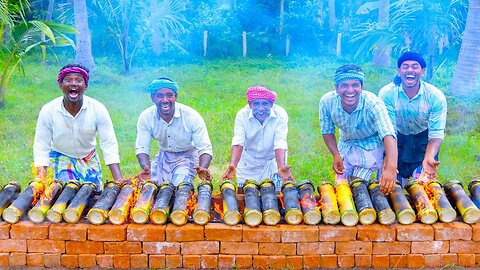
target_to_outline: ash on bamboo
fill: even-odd
[[[358,213],[356,212],[355,205],[353,199],[353,195],[350,188],[348,181],[344,179],[342,179],[336,182],[335,191],[340,211],[340,218],[342,223],[346,226],[354,226],[358,223],[359,219]]]
[[[198,192],[198,197],[196,206],[194,212],[192,216],[195,223],[200,225],[204,225],[208,223],[210,219],[210,211],[212,200],[212,192],[213,186],[211,182],[207,181],[203,181],[197,188]]]
[[[99,199],[95,202],[94,206],[90,209],[87,215],[87,218],[91,224],[98,225],[104,224],[108,216],[108,212],[114,203],[119,193],[121,188],[121,184],[116,181],[108,181]]]
[[[299,197],[297,187],[295,183],[291,182],[286,182],[281,186],[281,191],[283,196],[285,208],[285,219],[288,224],[295,225],[300,224],[303,218],[302,210],[300,210]]]
[[[90,200],[94,194],[94,190],[96,189],[96,184],[89,182],[84,182],[68,206],[63,213],[63,218],[66,222],[70,223],[74,223],[78,222],[83,213],[85,209],[87,204]]]
[[[2,215],[5,208],[8,207],[15,198],[19,193],[21,191],[21,187],[19,183],[17,182],[11,181],[13,182],[10,182],[6,185],[3,188],[0,192],[0,216]]]
[[[388,225],[392,224],[395,220],[395,213],[391,208],[386,197],[381,193],[379,183],[374,180],[368,187],[371,199],[374,207],[377,213],[379,223],[384,225]]]
[[[178,185],[175,195],[174,202],[170,219],[174,224],[179,226],[187,223],[188,219],[188,212],[187,205],[189,201],[193,194],[193,185],[189,182],[183,182]]]
[[[167,181],[160,184],[157,194],[154,205],[150,214],[150,219],[152,223],[162,225],[160,224],[165,224],[169,216],[170,210],[172,204],[174,191],[174,186],[169,182]]]
[[[368,190],[367,186],[364,180],[360,178],[355,178],[350,184],[355,204],[357,212],[358,212],[359,218],[360,223],[364,225],[369,225],[375,222],[377,216],[371,199]]]
[[[442,222],[452,222],[456,217],[456,212],[448,200],[444,191],[442,187],[438,181],[434,180],[431,180],[425,183],[425,188],[428,196],[432,204],[436,210],[438,214],[439,218]]]
[[[57,199],[52,207],[47,211],[46,216],[47,219],[52,222],[57,223],[62,222],[63,214],[67,206],[74,197],[80,186],[80,182],[77,180],[71,180],[66,183],[65,186]]]
[[[144,224],[148,221],[155,194],[157,191],[157,186],[153,181],[148,181],[144,183],[139,196],[134,206],[131,211],[131,217],[134,222],[138,224]]]
[[[40,223],[44,221],[47,213],[61,192],[63,188],[62,184],[57,181],[53,181],[50,185],[40,197],[40,199],[34,207],[28,212],[28,216],[31,221],[35,223]]]
[[[263,214],[263,222],[267,225],[275,225],[280,222],[281,216],[279,211],[277,198],[275,190],[274,182],[269,179],[263,179],[260,184],[260,190],[262,206]]]
[[[321,220],[321,214],[317,205],[313,183],[309,180],[302,180],[298,185],[300,204],[302,210],[304,223],[310,225],[314,225],[318,224]]]
[[[400,224],[412,224],[416,219],[415,212],[412,207],[406,196],[403,189],[399,184],[395,184],[393,192],[388,195],[393,205],[397,219]]]
[[[38,200],[41,193],[35,192],[40,189],[40,186],[44,184],[36,181],[32,181],[29,185],[3,212],[2,215],[3,219],[9,223],[13,224],[18,222],[22,216],[24,212],[28,210],[32,205],[34,201]]]
[[[241,216],[238,209],[238,204],[236,196],[236,186],[231,180],[227,180],[221,183],[220,189],[222,194],[223,204],[223,218],[224,222],[228,225],[235,225],[239,223],[241,219]]]
[[[243,187],[245,204],[244,215],[244,222],[248,225],[252,227],[258,226],[262,221],[262,217],[261,206],[259,186],[255,180],[246,180]]]
[[[447,195],[451,198],[454,203],[464,222],[470,224],[477,223],[480,219],[480,211],[473,202],[468,196],[464,190],[462,185],[460,181],[456,180],[452,180],[444,184],[444,188]]]
[[[120,225],[124,223],[128,216],[130,208],[134,200],[135,193],[135,189],[133,183],[125,183],[122,187],[116,199],[114,204],[108,213],[108,218],[111,224]]]
[[[337,202],[337,200],[334,188],[332,184],[325,180],[320,183],[318,187],[318,191],[320,195],[321,209],[322,216],[325,223],[333,225],[339,223],[341,218],[340,219],[340,214]]]
[[[427,224],[432,224],[436,222],[438,218],[438,214],[431,203],[425,190],[423,185],[419,184],[416,179],[411,179],[406,185],[406,189],[409,193],[412,199],[417,211],[418,218],[422,223]]]

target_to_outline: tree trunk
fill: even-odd
[[[53,12],[54,0],[49,0],[48,8],[47,10],[46,21],[51,21]],[[41,48],[42,52],[42,55],[46,55],[46,49],[43,45]],[[42,33],[41,38],[42,42],[45,42],[45,34]],[[44,63],[46,63],[46,59],[44,59]]]
[[[75,62],[83,65],[91,71],[95,71],[95,65],[92,53],[91,46],[91,40],[90,33],[88,25],[88,14],[86,4],[86,0],[74,0],[74,13],[75,27],[80,34],[76,34],[76,53]]]
[[[480,0],[470,0],[464,34],[453,78],[450,87],[450,92],[454,95],[461,96],[480,97],[478,88],[477,90],[480,61],[480,41]]]
[[[377,66],[388,67],[391,65],[390,49],[387,48],[385,42],[381,41],[377,45],[372,61],[373,65]],[[388,27],[389,21],[389,16],[390,0],[379,0],[378,19],[378,23],[383,25],[384,27]]]
[[[335,28],[336,20],[336,13],[335,4],[335,0],[328,0],[329,18],[329,26],[330,30],[333,30]]]
[[[280,14],[279,18],[280,16],[279,29],[279,36],[281,37],[283,33],[284,23],[284,5],[285,1],[284,0],[280,0]]]
[[[151,0],[150,2],[151,12],[151,16],[150,20],[151,24],[152,38],[151,44],[153,53],[158,56],[162,51],[161,33],[160,33],[158,28],[158,24],[156,21],[155,14],[157,10],[157,6],[158,6],[157,0]]]

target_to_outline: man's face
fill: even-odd
[[[346,80],[336,84],[336,93],[340,96],[341,100],[341,104],[345,111],[349,112],[353,112],[356,108],[358,104],[362,90],[362,85],[361,81],[357,80]]]
[[[74,103],[79,102],[83,100],[83,95],[87,88],[85,81],[83,77],[80,73],[68,73],[62,80],[59,84],[59,86],[63,93],[64,99],[68,102]]]
[[[263,123],[270,115],[271,109],[274,103],[266,99],[257,99],[250,102],[249,101],[249,105],[255,118],[261,123]]]
[[[157,89],[155,93],[151,95],[151,100],[155,103],[157,107],[157,111],[159,112],[160,116],[174,116],[176,97],[177,99],[177,95],[172,89],[168,88],[159,88],[161,89]]]
[[[412,60],[406,60],[408,61],[404,61],[401,65],[400,68],[397,69],[398,75],[401,78],[403,87],[405,90],[412,89],[413,87],[415,90],[418,85],[419,87],[419,82],[421,78],[425,73],[425,69],[423,69],[419,63],[419,62]]]

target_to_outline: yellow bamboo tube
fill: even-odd
[[[132,184],[124,184],[121,189],[116,199],[114,204],[108,213],[108,218],[111,224],[120,225],[124,223],[128,217],[129,211],[134,199],[135,194],[135,190]]]
[[[334,188],[332,184],[324,180],[318,187],[318,191],[320,195],[322,217],[325,223],[333,225],[339,223],[341,219],[340,214],[338,207],[337,200]]]
[[[353,195],[350,188],[349,184],[347,180],[341,180],[336,183],[335,187],[335,191],[340,211],[341,221],[345,226],[354,226],[358,223],[359,219],[358,213],[356,212],[355,205],[353,199]]]
[[[28,212],[28,216],[31,221],[35,223],[39,223],[43,222],[46,216],[47,211],[49,210],[53,203],[57,198],[61,191],[63,187],[61,183],[55,181],[46,189],[45,193],[40,196],[40,199],[34,207]]]
[[[153,202],[155,194],[157,190],[157,186],[154,182],[148,181],[144,183],[140,193],[140,195],[136,202],[134,207],[132,208],[131,215],[132,220],[137,224],[145,224],[149,219],[150,212]]]
[[[355,178],[350,184],[356,208],[358,212],[359,218],[360,223],[364,225],[369,225],[375,222],[377,216],[371,199],[369,193],[367,186],[363,179],[359,178]]]
[[[465,192],[462,185],[460,181],[456,180],[453,180],[445,183],[444,188],[449,197],[453,200],[457,209],[460,213],[464,222],[470,224],[477,223],[480,219],[480,211],[475,205]]]
[[[160,225],[165,224],[169,216],[170,210],[172,204],[172,200],[174,192],[174,186],[167,181],[162,183],[161,183],[158,189],[157,196],[154,205],[150,214],[150,219],[152,223]]]
[[[87,215],[87,218],[90,223],[96,225],[100,225],[104,223],[108,217],[108,212],[114,203],[119,193],[121,188],[121,184],[116,181],[110,181],[106,183],[104,190],[101,195],[99,199],[95,202],[94,206],[90,209]]]
[[[63,218],[66,222],[71,223],[77,223],[80,218],[82,214],[85,209],[88,202],[93,195],[96,188],[96,184],[89,182],[84,182],[79,190],[75,195],[75,196],[70,203],[63,213]]]
[[[434,180],[430,180],[425,184],[425,188],[430,200],[432,204],[436,210],[441,221],[446,223],[451,222],[456,218],[456,212],[451,205],[442,187],[438,181]]]
[[[399,223],[404,225],[411,224],[416,220],[415,212],[408,201],[404,192],[403,188],[399,185],[395,184],[393,192],[389,194],[397,219]]]
[[[174,202],[170,219],[172,223],[178,226],[186,224],[188,220],[189,215],[187,205],[192,196],[193,192],[193,185],[189,182],[183,182],[178,185],[175,195]]]
[[[275,190],[275,186],[273,181],[269,179],[263,179],[260,184],[260,190],[261,198],[263,213],[263,222],[267,225],[275,225],[280,222],[281,216],[278,206],[278,202]]]
[[[20,192],[21,188],[20,184],[17,182],[14,181],[10,182],[1,190],[0,195],[0,216],[2,215],[5,208],[7,208],[14,199],[16,195]]]
[[[241,215],[238,209],[238,203],[236,197],[236,186],[232,181],[228,180],[222,183],[220,187],[223,199],[223,219],[226,225],[235,225],[239,223],[241,219]]]
[[[194,211],[192,217],[195,223],[199,225],[204,225],[208,223],[210,219],[210,211],[212,199],[212,192],[213,186],[211,182],[207,181],[203,181],[202,183],[198,185],[198,197],[196,206]]]
[[[285,208],[285,219],[287,223],[292,225],[296,225],[301,223],[303,219],[303,214],[301,210],[298,196],[298,192],[296,184],[292,182],[286,182],[282,185],[281,189],[283,197]]]
[[[406,188],[412,198],[416,208],[418,217],[422,223],[427,224],[432,224],[436,222],[438,218],[437,212],[432,205],[425,190],[423,186],[417,183],[417,179],[412,179],[407,183]]]
[[[46,218],[53,223],[57,223],[61,222],[63,218],[63,214],[67,206],[74,197],[80,186],[80,182],[77,180],[71,180],[66,183],[62,191],[52,207],[48,210],[46,214]]]

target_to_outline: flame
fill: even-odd
[[[303,209],[312,209],[316,207],[317,205],[316,201],[315,203],[315,198],[314,194],[310,194],[306,193],[300,200],[300,204]],[[321,205],[321,202],[320,203]]]
[[[441,195],[440,192],[441,192],[437,187],[437,186],[432,183],[432,184],[425,185],[425,190],[431,203],[432,203],[435,208],[439,208],[439,203]]]
[[[213,197],[213,208],[214,212],[218,213],[218,214],[222,219],[223,217],[223,201],[221,195],[218,194],[211,197]]]
[[[191,191],[189,200],[187,201],[186,206],[186,210],[188,211],[188,215],[191,216],[193,212],[196,208],[197,204],[197,200],[195,196],[193,191]]]
[[[427,198],[423,196],[419,196],[416,201],[417,201],[416,208],[417,208],[417,212],[419,213],[423,210],[422,209],[428,208],[427,207],[429,203],[428,202],[428,198]]]
[[[281,203],[282,209],[285,209],[284,198],[282,193],[281,192],[278,196],[278,200],[279,199]]]
[[[317,202],[316,200],[316,209],[320,211],[321,211],[321,210],[323,206],[321,198],[318,198]]]
[[[49,166],[46,171],[44,167],[35,167],[33,163],[31,165],[33,177],[34,177],[34,181],[30,184],[32,187],[32,195],[33,199],[32,201],[32,205],[36,205],[39,199],[43,202],[43,201],[51,199],[51,196],[54,189],[53,176],[53,171]],[[48,193],[45,192],[47,189]]]

